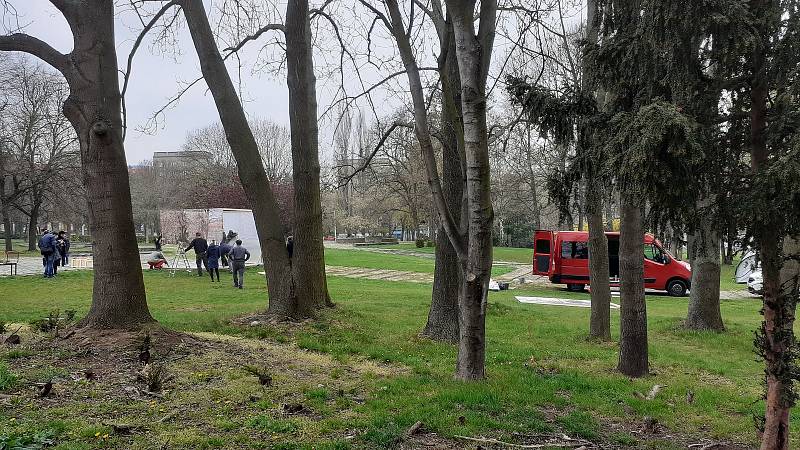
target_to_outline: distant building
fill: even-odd
[[[204,151],[167,151],[163,152],[154,152],[153,157],[153,167],[159,176],[184,176],[190,173],[196,168],[208,164],[212,161],[212,153]]]

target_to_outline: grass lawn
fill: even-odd
[[[612,444],[653,448],[683,448],[675,438],[652,436],[645,441],[636,433],[645,415],[655,418],[673,434],[735,441],[749,446],[757,443],[752,416],[764,412],[760,396],[762,370],[753,353],[752,336],[760,321],[758,300],[722,301],[726,330],[723,334],[688,332],[680,328],[687,306],[687,300],[648,295],[648,323],[653,376],[634,381],[615,373],[617,345],[586,342],[589,309],[519,304],[513,297],[520,294],[588,298],[587,294],[561,292],[549,287],[491,293],[487,316],[487,382],[468,384],[452,381],[456,348],[417,337],[427,315],[431,287],[412,283],[376,281],[331,277],[328,284],[337,307],[324,313],[319,321],[293,326],[238,327],[230,324],[230,318],[266,308],[266,288],[251,268],[243,291],[185,274],[170,279],[165,272],[145,272],[149,304],[154,317],[170,329],[238,337],[236,351],[212,347],[203,355],[178,360],[169,367],[175,379],[167,383],[164,399],[130,399],[105,393],[101,380],[95,384],[72,380],[82,368],[32,368],[37,360],[55,352],[37,348],[0,350],[0,394],[19,394],[9,403],[0,403],[0,448],[4,439],[49,436],[59,449],[108,448],[157,448],[169,441],[169,448],[386,448],[395,446],[416,420],[443,436],[487,436],[505,440],[516,440],[515,433],[563,433]],[[21,323],[42,317],[54,309],[77,309],[79,317],[88,310],[91,293],[91,272],[68,272],[51,281],[33,277],[0,278],[0,320]],[[328,264],[369,267],[377,255],[383,268],[430,271],[434,261],[397,255],[326,249]],[[25,385],[55,374],[62,389],[75,391],[75,401],[39,400]],[[240,369],[242,364],[263,363],[272,369],[276,386],[266,390]],[[311,413],[287,417],[280,405],[300,401]],[[654,400],[642,398],[656,383],[665,386]],[[121,433],[108,423],[128,423],[138,432]],[[613,336],[618,339],[618,310],[612,312]],[[800,445],[795,426],[792,430],[793,447]],[[693,392],[693,402],[687,402],[687,392]]]
[[[532,264],[532,249],[526,248],[498,247],[493,247],[493,260],[500,261],[527,264]],[[410,250],[417,251],[423,253],[428,253],[432,254],[436,251],[434,247],[427,247],[417,248],[413,242],[403,242],[395,246],[385,246],[387,250],[395,249]]]

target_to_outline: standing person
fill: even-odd
[[[156,251],[162,251],[162,234],[160,233],[158,233],[156,238],[155,241],[155,247]]]
[[[188,247],[184,250],[194,249],[195,254],[196,258],[196,262],[198,277],[203,275],[202,269],[203,265],[208,271],[208,266],[206,257],[206,253],[208,248],[208,244],[206,240],[202,237],[201,233],[197,232],[194,239],[190,243]]]
[[[52,264],[53,268],[53,276],[55,277],[58,272],[58,268],[61,264],[62,254],[59,248],[57,235],[53,234],[54,238],[54,252],[52,256],[53,262]]]
[[[216,241],[212,239],[211,243],[208,248],[206,253],[207,255],[207,270],[211,277],[211,281],[214,282],[214,274],[216,273],[217,282],[221,281],[220,280],[219,275],[219,270],[220,246],[217,245]]]
[[[234,287],[238,287],[239,289],[243,289],[243,281],[245,269],[245,263],[250,257],[250,253],[246,248],[242,246],[242,240],[236,240],[236,245],[231,249],[230,254],[231,266],[233,277]]]
[[[53,271],[54,256],[55,250],[55,236],[44,227],[42,231],[42,236],[39,241],[38,244],[43,259],[44,273],[44,278],[52,278],[54,274]]]
[[[224,267],[228,267],[228,261],[229,253],[232,248],[230,244],[229,244],[227,240],[224,240],[219,244],[219,248],[222,266]]]
[[[69,259],[70,241],[65,231],[59,231],[57,241],[57,246],[58,250],[61,255],[61,267],[68,265]]]

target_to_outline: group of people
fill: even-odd
[[[206,239],[198,232],[195,237],[183,251],[188,251],[193,248],[196,257],[197,275],[203,277],[203,266],[209,274],[212,282],[220,282],[219,267],[220,259],[224,268],[229,266],[233,276],[233,283],[236,288],[243,289],[243,285],[245,269],[245,263],[250,257],[249,251],[242,245],[242,241],[237,239],[234,246],[225,240],[218,244],[216,240],[212,239],[210,245]],[[151,269],[159,269],[168,263],[160,249],[160,235],[157,241],[157,249],[148,257],[148,264]]]
[[[65,266],[69,264],[70,239],[65,231],[59,231],[57,234],[45,228],[42,231],[42,235],[39,240],[38,245],[42,257],[44,270],[44,278],[54,278],[57,274],[59,266]]]

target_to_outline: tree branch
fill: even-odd
[[[396,128],[401,127],[413,128],[412,124],[396,121],[385,131],[378,142],[375,147],[368,156],[362,165],[349,175],[345,177],[343,182],[339,184],[339,188],[345,186],[359,173],[365,170],[370,164],[372,160]]]
[[[128,56],[126,69],[124,75],[123,86],[121,92],[121,102],[123,122],[122,126],[123,130],[123,140],[125,139],[127,131],[127,120],[125,96],[129,83],[132,68],[132,64],[134,56],[145,36],[162,16],[173,6],[178,4],[178,0],[172,0],[163,6],[151,19],[144,27],[138,36]]]
[[[22,33],[15,33],[10,35],[0,36],[0,51],[15,51],[28,53],[42,60],[60,72],[65,75],[69,70],[70,63],[67,56],[59,52],[45,42],[35,37]]]
[[[257,40],[260,36],[269,31],[279,31],[285,34],[285,26],[282,24],[268,24],[261,28],[254,34],[246,37],[240,42],[235,46],[224,49],[224,51],[231,53],[235,53],[239,50],[250,41]]]

